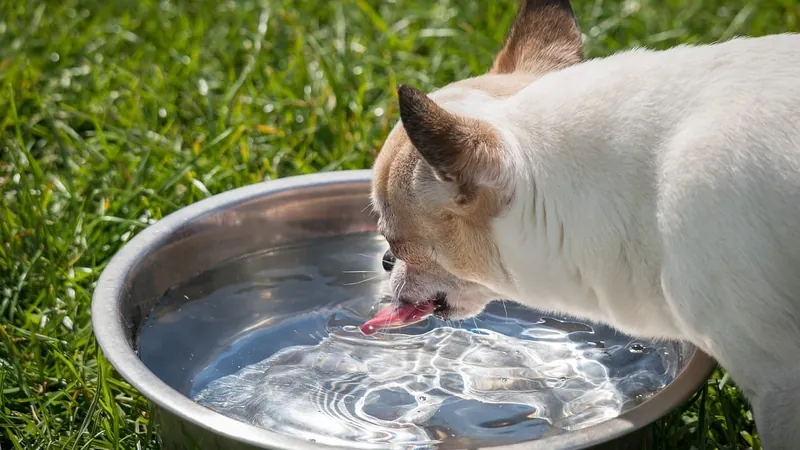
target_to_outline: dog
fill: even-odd
[[[397,90],[400,115],[374,162],[371,202],[378,217],[378,230],[390,244],[384,259],[396,308],[422,308],[449,320],[476,316],[491,300],[508,299],[545,312],[565,314],[608,325],[639,338],[688,340],[724,366],[751,403],[765,450],[795,449],[800,445],[800,35],[782,34],[657,51],[639,48],[596,59],[585,59],[581,32],[568,0],[529,0],[522,3],[504,45],[487,74],[455,82],[428,94],[402,84]]]

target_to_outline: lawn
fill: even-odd
[[[110,257],[138,231],[184,205],[239,186],[294,174],[368,167],[397,116],[394,91],[399,82],[427,89],[487,71],[514,15],[517,1],[348,0],[337,2],[272,0],[206,1],[66,1],[0,0],[0,449],[158,449],[146,402],[126,384],[103,358],[92,336],[89,308],[93,285]],[[682,43],[710,42],[742,34],[758,35],[799,30],[800,8],[795,0],[629,0],[624,2],[578,0],[574,6],[586,39],[588,56],[597,57],[634,46],[667,47]],[[693,401],[652,428],[657,444],[662,449],[759,448],[748,407],[736,389],[719,372]]]

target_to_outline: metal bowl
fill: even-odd
[[[242,255],[307,239],[375,230],[375,221],[365,210],[368,200],[371,171],[366,170],[333,172],[286,178],[236,189],[204,200],[175,212],[137,235],[112,259],[102,274],[93,296],[92,311],[94,331],[103,352],[119,373],[154,405],[159,434],[165,448],[234,449],[314,449],[322,446],[308,440],[275,433],[240,422],[201,406],[171,387],[151,371],[138,357],[135,346],[138,330],[156,303],[169,288],[222,263]],[[588,428],[518,444],[489,447],[495,450],[537,449],[640,448],[647,442],[647,426],[687,400],[701,387],[715,367],[714,360],[685,343],[685,365],[673,382],[651,398],[618,417]]]

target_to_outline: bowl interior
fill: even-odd
[[[363,281],[371,276],[365,272],[380,270],[379,256],[382,240],[374,235],[375,219],[369,212],[369,177],[364,174],[358,177],[307,178],[307,182],[270,183],[223,194],[180,211],[142,233],[110,268],[116,270],[125,267],[123,276],[112,279],[121,285],[114,305],[123,337],[154,376],[187,399],[168,405],[172,411],[197,422],[198,415],[189,410],[200,407],[189,400],[214,381],[260,361],[288,345],[313,345],[325,336],[317,336],[313,319],[299,324],[294,319],[306,315],[321,301],[344,310],[341,326],[352,326],[354,318],[368,317],[380,292],[375,282]],[[673,343],[664,359],[671,384],[655,396],[650,393],[625,406],[622,417],[555,437],[536,432],[542,448],[578,448],[588,443],[601,443],[649,423],[691,395],[711,367],[689,344]],[[511,436],[503,439],[465,440],[457,435],[446,441],[442,448],[489,447],[526,440]],[[605,331],[609,342],[628,347],[637,341]],[[268,269],[275,286],[251,286]],[[135,385],[148,396],[146,382],[139,379]],[[309,335],[305,339],[285,338],[293,333]],[[250,442],[269,435],[251,433]],[[348,298],[360,298],[364,301],[347,304]],[[536,313],[513,310],[511,315]],[[311,242],[323,242],[322,247],[306,245]],[[324,320],[338,320],[335,312]],[[330,323],[323,323],[321,329],[330,329]],[[120,358],[110,358],[116,367]],[[303,443],[310,439],[298,433]],[[333,244],[331,251],[319,250]],[[253,288],[255,294],[240,291]],[[276,257],[282,249],[291,249]]]
[[[368,206],[368,182],[342,182],[307,186],[277,191],[252,189],[220,195],[206,205],[201,202],[178,212],[179,216],[166,218],[161,225],[164,230],[156,230],[159,236],[146,235],[138,254],[139,258],[124,279],[127,295],[121,299],[120,311],[126,322],[126,335],[133,344],[138,330],[150,312],[169,289],[235,258],[273,248],[292,245],[306,240],[375,230],[375,220],[370,216]]]

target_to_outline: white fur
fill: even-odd
[[[487,283],[494,292],[538,309],[569,314],[610,324],[633,335],[689,340],[719,361],[752,401],[759,431],[766,450],[800,448],[800,35],[777,35],[759,38],[744,38],[708,46],[682,46],[665,51],[633,50],[602,59],[591,60],[544,76],[509,99],[491,99],[475,93],[441,105],[453,111],[490,121],[503,133],[517,193],[509,211],[494,221],[493,231],[503,261],[516,283]]]

